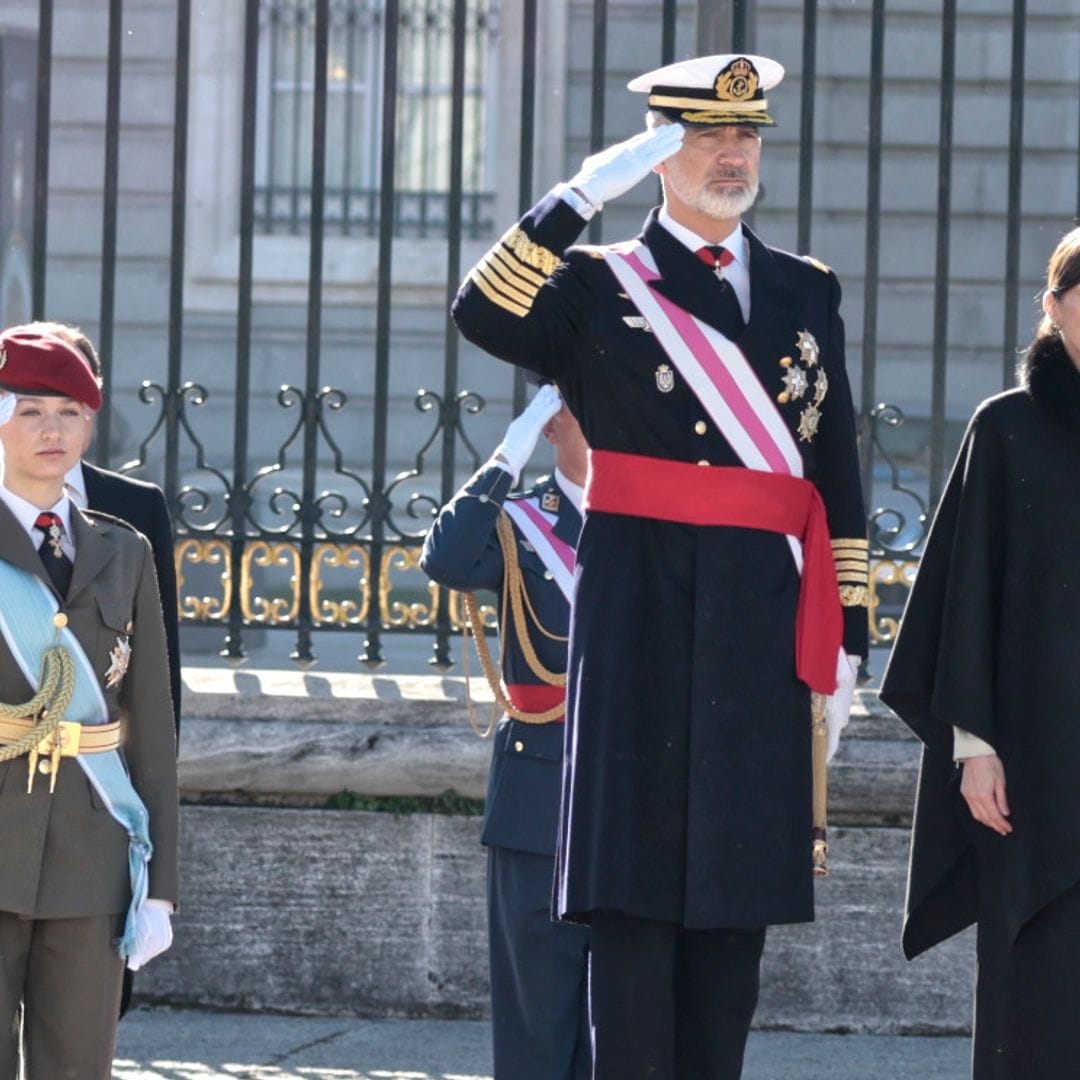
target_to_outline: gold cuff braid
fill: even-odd
[[[843,607],[869,607],[870,601],[870,591],[867,585],[842,585],[839,590],[841,603]]]

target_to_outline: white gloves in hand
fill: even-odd
[[[634,136],[586,158],[578,172],[567,183],[568,187],[579,192],[598,210],[608,201],[617,197],[632,188],[657,165],[679,150],[682,144],[684,127],[676,123],[662,125]]]
[[[170,902],[156,899],[147,899],[136,911],[136,937],[134,953],[127,958],[127,967],[133,971],[137,971],[155,957],[168,949],[172,945],[173,936],[171,921],[173,906]]]
[[[861,657],[848,655],[841,649],[838,654],[837,667],[837,690],[826,699],[826,721],[828,736],[827,761],[831,760],[838,748],[841,732],[848,723]]]
[[[516,483],[522,470],[530,458],[545,425],[562,407],[562,398],[556,386],[548,383],[540,389],[520,415],[511,422],[507,429],[502,442],[496,449],[493,456],[499,458]]]

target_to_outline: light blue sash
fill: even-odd
[[[27,680],[36,691],[39,687],[42,661],[46,649],[61,643],[74,658],[76,670],[74,696],[63,719],[87,725],[98,725],[108,722],[108,711],[98,678],[86,653],[70,629],[56,627],[52,619],[59,609],[54,595],[38,577],[0,559],[0,594],[5,598],[0,610],[0,632]],[[119,752],[115,750],[92,754],[78,754],[76,759],[111,815],[127,832],[129,839],[129,866],[132,896],[119,953],[126,958],[134,951],[136,935],[136,912],[146,898],[148,889],[148,864],[152,854],[148,811],[134,788]]]

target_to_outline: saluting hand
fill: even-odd
[[[542,386],[520,415],[510,422],[502,442],[496,449],[493,456],[507,467],[516,484],[522,470],[529,460],[546,424],[561,409],[563,402],[558,389],[553,383]]]
[[[586,158],[578,172],[567,183],[568,187],[579,192],[598,210],[608,201],[626,192],[641,180],[656,166],[678,151],[683,143],[684,129],[680,123],[659,126],[641,133]]]
[[[975,820],[992,829],[1002,836],[1007,836],[1014,830],[1007,818],[1010,813],[1006,796],[1005,770],[1000,759],[995,753],[967,758],[963,762],[961,792]]]

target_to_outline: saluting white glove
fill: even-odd
[[[842,730],[848,723],[861,657],[846,654],[841,647],[838,654],[837,667],[837,688],[826,700],[827,750],[827,761],[831,760],[838,747]]]
[[[173,935],[171,924],[172,904],[167,901],[155,899],[146,899],[136,911],[136,939],[133,954],[127,958],[127,967],[133,971],[137,971],[155,957],[166,951],[172,945]]]
[[[568,187],[581,193],[596,210],[600,210],[605,202],[615,198],[632,188],[657,165],[679,150],[682,144],[684,129],[682,125],[676,123],[657,126],[587,157],[578,172],[567,183]]]
[[[496,449],[493,455],[512,477],[515,484],[522,470],[529,460],[545,425],[561,409],[563,402],[557,387],[553,383],[542,386],[520,415],[511,422],[507,429],[502,442]]]

